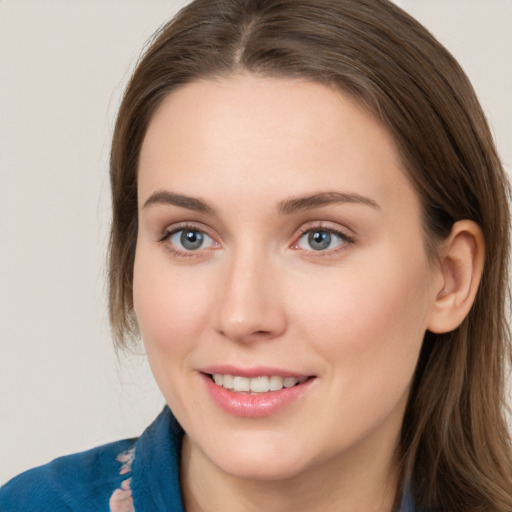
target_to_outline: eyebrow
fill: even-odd
[[[279,214],[286,215],[295,213],[299,211],[305,211],[329,205],[335,203],[349,203],[362,204],[380,210],[380,206],[374,200],[358,194],[329,191],[304,196],[296,197],[279,202],[277,209]],[[207,214],[215,215],[216,211],[203,200],[195,197],[160,190],[152,193],[145,202],[143,208],[155,205],[170,205],[192,210]]]
[[[323,192],[305,196],[298,197],[282,201],[278,205],[278,212],[281,214],[292,214],[300,211],[309,210],[336,203],[350,203],[361,204],[372,207],[377,210],[381,210],[380,206],[373,199],[354,193],[346,193],[330,191],[328,192]]]
[[[215,214],[215,210],[207,204],[204,200],[180,194],[173,193],[168,191],[160,191],[162,190],[153,192],[145,202],[143,208],[155,205],[171,205],[212,215]]]

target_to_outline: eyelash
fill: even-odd
[[[324,226],[321,224],[316,225],[307,225],[300,228],[296,241],[292,245],[292,249],[301,250],[298,246],[301,240],[306,234],[313,233],[326,233],[330,235],[333,235],[338,238],[341,246],[330,249],[322,250],[315,250],[311,248],[311,250],[307,251],[309,257],[321,257],[327,254],[334,254],[346,250],[348,246],[352,245],[356,242],[355,238],[340,230]]]
[[[340,242],[341,247],[336,246],[335,248],[322,250],[316,250],[312,248],[309,250],[304,249],[309,257],[320,257],[329,254],[333,254],[347,249],[347,245],[349,246],[357,242],[353,237],[340,230],[338,230],[318,224],[319,225],[309,225],[301,227],[291,248],[295,250],[302,250],[299,246],[300,241],[306,234],[313,233],[324,233],[335,236]],[[181,250],[176,248],[169,240],[178,233],[189,231],[200,233],[211,239],[218,247],[220,244],[202,228],[191,224],[184,224],[176,226],[171,229],[166,229],[162,236],[157,242],[163,244],[168,252],[177,257],[198,257],[204,254],[204,250],[215,250],[215,248],[191,250]]]
[[[195,225],[187,224],[182,225],[175,226],[171,229],[166,229],[162,237],[157,241],[162,244],[163,244],[167,251],[174,256],[181,257],[197,257],[205,253],[204,251],[196,250],[178,250],[170,241],[171,238],[178,233],[183,232],[196,232],[205,235],[219,245],[204,229]]]

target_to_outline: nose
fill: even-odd
[[[285,312],[285,302],[280,285],[279,272],[268,259],[261,255],[239,255],[233,257],[220,277],[220,283],[217,296],[215,319],[216,323],[216,330],[223,336],[237,342],[253,342],[261,340],[269,340],[277,338],[283,334],[287,327],[287,320]]]

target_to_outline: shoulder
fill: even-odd
[[[139,512],[151,512],[155,510],[183,512],[179,478],[179,457],[183,431],[166,406],[156,419],[139,438],[120,441],[102,446],[83,452],[59,458],[45,465],[28,471],[13,479],[0,489],[0,512],[127,512],[135,509]]]
[[[40,512],[63,512],[78,511],[83,512],[109,510],[109,500],[115,489],[119,488],[123,481],[122,468],[123,458],[135,444],[136,440],[129,439],[105,445],[83,452],[59,458],[45,465],[30,470],[14,478],[0,488],[0,511],[5,512],[18,512],[32,510]]]

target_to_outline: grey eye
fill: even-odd
[[[180,241],[183,247],[188,250],[195,250],[201,247],[203,243],[203,234],[197,231],[193,230],[183,230],[180,237]]]
[[[170,237],[171,244],[180,250],[181,249],[185,251],[195,251],[202,248],[206,245],[212,245],[213,239],[203,232],[195,229],[182,229],[173,233]]]
[[[331,233],[323,231],[313,231],[308,234],[308,243],[311,248],[318,251],[328,249],[331,243],[331,237],[332,239]]]
[[[297,244],[300,249],[318,251],[325,251],[336,247],[344,243],[350,242],[343,235],[336,232],[324,229],[311,229],[313,230],[306,231],[300,238]]]

